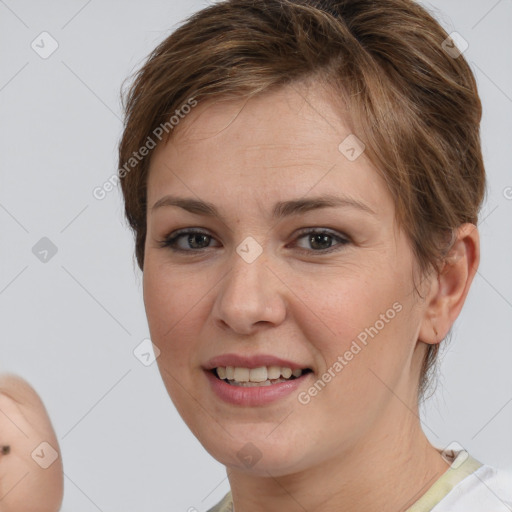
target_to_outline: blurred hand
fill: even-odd
[[[0,446],[9,446],[9,453],[3,453],[0,447],[0,512],[57,512],[60,508],[63,497],[63,466],[57,439],[44,405],[36,391],[22,377],[3,373],[0,377]]]

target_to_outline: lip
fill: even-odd
[[[257,386],[251,387],[235,386],[227,383],[217,377],[212,370],[205,370],[205,374],[215,395],[223,401],[233,405],[244,406],[262,406],[282,399],[297,391],[298,387],[302,385],[313,373],[307,373],[287,382],[283,382],[266,386]],[[223,366],[223,364],[217,364],[217,366]],[[263,363],[259,366],[265,366]]]
[[[217,356],[208,361],[204,366],[204,369],[209,370],[219,367],[226,367],[230,366],[235,367],[242,367],[251,369],[266,366],[275,366],[291,368],[293,370],[310,368],[307,366],[271,355],[263,354],[248,356],[231,353]]]

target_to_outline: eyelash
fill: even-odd
[[[198,229],[192,229],[188,228],[172,233],[163,240],[158,242],[161,248],[168,248],[174,252],[189,253],[198,253],[210,248],[208,247],[197,249],[182,249],[175,247],[178,240],[186,235],[204,235],[213,240],[213,236],[206,232]],[[326,235],[338,241],[339,245],[326,249],[316,250],[298,249],[302,252],[322,254],[326,254],[340,250],[345,245],[351,243],[348,237],[334,234],[328,230],[322,229],[304,229],[298,233],[296,240],[303,238],[309,235]]]

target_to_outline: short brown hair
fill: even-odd
[[[135,235],[136,256],[139,267],[143,270],[146,229],[146,186],[151,156],[127,164],[159,126],[169,125],[169,117],[193,98],[197,101],[235,97],[248,97],[307,78],[323,80],[347,107],[353,132],[365,143],[367,155],[384,177],[396,205],[396,220],[406,232],[422,273],[439,268],[452,242],[455,229],[464,223],[476,224],[486,188],[484,167],[480,143],[481,105],[474,76],[464,57],[446,51],[447,33],[424,8],[409,0],[224,0],[195,13],[156,48],[136,75],[125,99],[125,128],[119,148],[119,175],[125,203],[125,214]],[[428,345],[419,384],[420,397],[430,382],[429,376],[437,357],[440,344]]]

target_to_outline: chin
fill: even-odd
[[[293,441],[293,436],[287,435],[287,441],[281,436],[273,440],[270,439],[268,425],[266,423],[265,428],[255,429],[251,427],[243,429],[251,435],[246,435],[228,430],[232,435],[232,437],[227,433],[221,437],[212,438],[209,434],[207,439],[200,439],[203,446],[211,456],[230,470],[240,471],[257,476],[281,476],[291,474],[307,468],[309,458],[306,453],[299,452],[297,447],[306,447],[306,442],[297,443]]]

